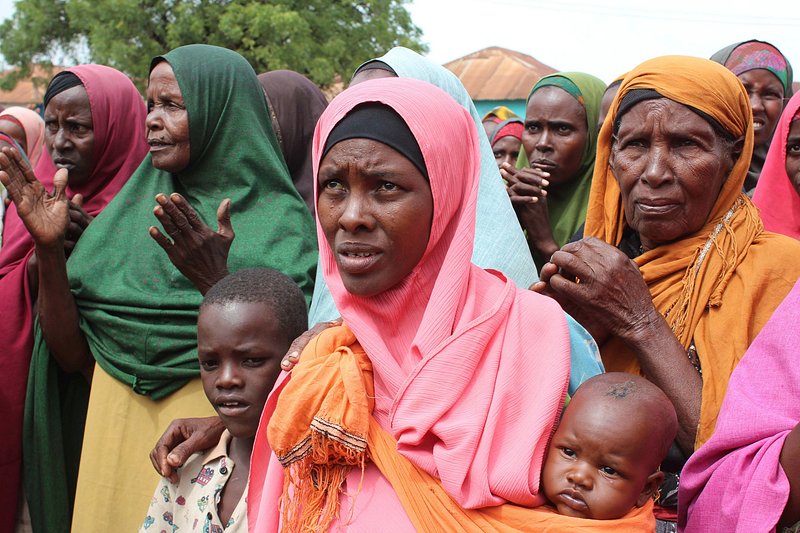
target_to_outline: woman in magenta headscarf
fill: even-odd
[[[713,437],[690,458],[683,470],[679,494],[680,526],[687,533],[722,531],[734,533],[767,533],[800,527],[800,367],[797,360],[797,348],[800,343],[800,282],[798,282],[761,331],[732,374]]]
[[[800,239],[800,92],[787,103],[777,127],[752,200],[760,210],[761,217],[767,230]]]
[[[80,65],[60,73],[52,79],[45,96],[45,144],[48,154],[40,158],[33,172],[44,187],[51,188],[56,170],[63,167],[69,171],[68,194],[72,199],[70,208],[71,222],[65,253],[69,253],[85,227],[110,201],[138,166],[147,152],[144,131],[146,109],[142,98],[129,78],[115,69],[100,65]],[[33,241],[19,216],[15,205],[11,203],[6,214],[2,249],[0,253],[0,337],[3,341],[0,387],[5,416],[3,434],[0,438],[0,465],[4,473],[8,504],[0,507],[0,531],[13,529],[20,483],[22,418],[33,339],[33,303],[36,298],[37,281]],[[21,157],[11,162],[6,155],[0,155],[0,170],[9,173],[28,168]]]
[[[314,136],[314,159],[321,269],[345,325],[329,329],[310,343],[289,380],[286,374],[268,399],[254,446],[248,500],[250,531],[277,531],[281,520],[281,496],[293,490],[293,498],[283,498],[285,530],[309,523],[317,530],[374,531],[414,531],[420,519],[407,507],[387,470],[373,463],[357,466],[366,453],[367,429],[392,439],[391,451],[438,479],[445,492],[463,509],[497,507],[508,502],[531,507],[544,502],[538,486],[545,449],[563,403],[569,380],[569,332],[565,316],[553,301],[518,287],[500,272],[484,270],[471,263],[480,172],[479,133],[469,113],[438,87],[405,77],[365,81],[338,95],[321,117]],[[318,455],[319,427],[329,423],[338,427],[322,433],[342,437],[333,458],[311,467]],[[322,509],[314,507],[315,491],[326,493]],[[348,399],[339,402],[336,395],[343,380]],[[371,439],[369,453],[375,458],[376,450]],[[320,409],[310,398],[324,399]]]

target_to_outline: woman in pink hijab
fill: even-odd
[[[129,78],[115,69],[100,65],[80,65],[58,74],[51,81],[45,96],[45,144],[48,153],[40,158],[33,170],[37,179],[49,189],[58,168],[65,168],[69,171],[68,194],[71,199],[70,213],[73,223],[68,232],[65,253],[69,253],[85,227],[111,200],[142,161],[147,152],[144,131],[146,109],[141,96]],[[3,344],[0,380],[4,418],[4,429],[0,442],[0,466],[6,478],[7,505],[0,506],[0,531],[13,530],[20,483],[22,418],[33,339],[32,333],[37,284],[33,241],[17,213],[15,205],[11,203],[6,214],[3,232],[3,246],[0,250],[0,338]],[[31,172],[21,156],[9,158],[6,154],[0,154],[0,172]]]
[[[760,210],[760,215],[767,230],[800,239],[800,93],[797,93],[787,104],[782,114],[769,149],[760,177],[753,196],[753,201]]]
[[[40,115],[34,111],[23,107],[11,106],[0,112],[0,131],[12,136],[24,151],[32,167],[36,166],[43,152],[44,144],[44,132],[45,126],[44,121]]]
[[[319,474],[303,477],[304,465],[327,452],[315,449],[320,438],[343,439],[335,448],[358,463],[366,452],[366,427],[387,433],[394,442],[393,450],[436,479],[459,507],[466,509],[493,507],[509,502],[532,507],[544,502],[539,486],[543,455],[563,404],[569,377],[569,332],[564,314],[554,301],[518,287],[500,272],[484,270],[471,263],[480,168],[479,133],[469,113],[440,88],[409,78],[386,78],[362,82],[339,95],[323,113],[315,131],[313,150],[321,269],[345,325],[327,330],[307,346],[314,351],[332,342],[341,350],[302,358],[291,374],[284,374],[267,401],[252,454],[248,503],[249,531],[275,531],[311,523],[315,530],[356,531],[414,531],[416,523],[393,485],[374,462],[346,469],[337,457],[311,468]],[[318,486],[329,489],[323,510],[304,497]],[[346,401],[336,401],[336,382],[345,381]],[[329,417],[325,405],[345,411],[343,417]],[[325,398],[321,411],[310,399]],[[328,422],[340,429],[323,430]]]

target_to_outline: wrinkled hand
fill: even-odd
[[[198,418],[176,419],[170,424],[149,455],[151,462],[158,473],[172,482],[177,484],[178,480],[176,469],[182,466],[193,453],[213,447],[217,444],[225,428],[220,418],[215,416],[207,418]]]
[[[63,247],[66,231],[70,223],[69,203],[65,191],[67,186],[68,174],[67,169],[59,169],[54,176],[54,189],[52,194],[47,192],[44,186],[36,178],[30,166],[22,157],[17,150],[8,146],[0,148],[0,180],[5,186],[11,199],[15,204],[18,214],[37,245],[45,247]]]
[[[70,220],[69,225],[66,231],[64,244],[65,252],[68,257],[80,237],[85,230],[94,218],[83,210],[83,196],[80,194],[76,194],[69,203],[69,216]]]
[[[521,169],[517,169],[505,162],[499,171],[507,184],[506,189],[521,226],[526,230],[529,242],[537,252],[547,257],[559,248],[554,240],[550,226],[547,199],[547,190],[550,174],[542,169],[529,167]]]
[[[649,291],[635,263],[616,248],[598,239],[591,237],[573,243],[569,243],[553,254],[551,261],[542,268],[539,281],[531,285],[531,289],[556,299],[565,311],[571,315],[591,333],[598,344],[602,344],[609,334],[629,339],[638,334],[656,319],[658,314]]]
[[[303,350],[314,337],[326,329],[337,326],[341,326],[343,322],[341,318],[327,322],[318,323],[312,328],[302,334],[292,342],[287,353],[282,360],[281,365],[283,371],[290,372],[297,363]]]
[[[171,239],[167,238],[158,228],[151,226],[149,230],[150,236],[164,249],[173,265],[204,294],[217,282],[228,274],[227,263],[228,254],[235,235],[231,224],[230,211],[230,200],[226,199],[221,202],[217,212],[218,231],[214,231],[202,222],[196,212],[180,194],[172,193],[169,197],[159,193],[156,198],[158,205],[154,209],[154,213]]]

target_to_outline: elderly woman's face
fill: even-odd
[[[784,86],[777,77],[766,69],[755,69],[743,73],[738,76],[748,93],[753,113],[754,137],[754,143],[756,147],[770,144],[771,140],[783,109],[784,93]]]
[[[787,174],[799,196],[800,194],[800,118],[796,118],[791,124],[787,141],[786,150],[786,159],[785,166]]]
[[[190,159],[189,116],[177,80],[171,67],[168,62],[162,61],[151,70],[147,92],[148,115],[146,119],[147,139],[152,157],[152,163],[155,168],[173,173],[180,172],[188,166]]]
[[[574,179],[581,165],[581,159],[588,135],[585,109],[575,98],[561,88],[553,86],[546,86],[537,90],[530,98],[527,107],[522,142],[532,168],[540,168],[550,174],[549,180],[552,185],[560,185],[568,183]]]
[[[93,168],[94,139],[92,114],[88,95],[82,84],[55,95],[48,103],[44,113],[45,129],[45,146],[56,168],[66,168],[68,172],[69,185],[73,187],[84,184],[90,179]]]
[[[680,239],[700,229],[705,223],[737,156],[734,152],[733,143],[719,137],[710,124],[686,106],[665,98],[641,102],[631,108],[622,118],[617,138],[613,142],[609,164],[620,186],[626,220],[629,226],[639,233],[645,250]]]
[[[367,139],[350,139],[339,142],[330,149],[320,164],[318,175],[318,197],[317,212],[321,226],[334,256],[344,286],[352,294],[367,297],[376,295],[393,287],[405,278],[421,260],[428,243],[433,214],[433,200],[429,183],[413,163],[395,150],[382,143]]]

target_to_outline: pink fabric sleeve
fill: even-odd
[[[682,532],[723,531],[749,533],[774,531],[788,501],[789,483],[780,464],[780,456],[786,436],[800,421],[800,367],[797,363],[796,352],[800,339],[800,283],[797,283],[751,346],[733,373],[713,437],[690,458],[682,473],[679,498],[679,522]]]

